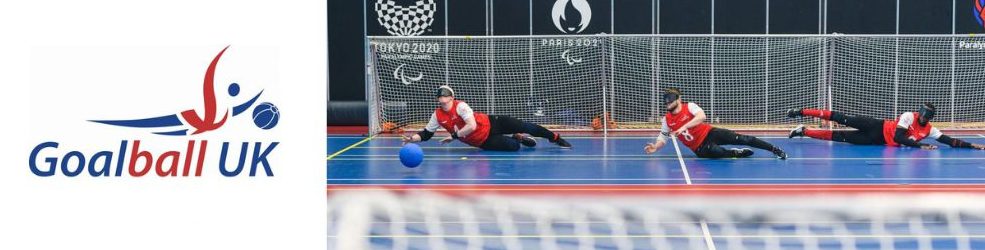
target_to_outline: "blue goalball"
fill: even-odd
[[[402,164],[406,167],[410,168],[414,168],[418,166],[422,163],[424,155],[422,150],[419,145],[412,143],[408,143],[402,147],[399,153],[399,157]]]

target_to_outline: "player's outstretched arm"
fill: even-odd
[[[985,145],[971,143],[955,138],[951,137],[947,135],[942,135],[936,139],[937,141],[943,144],[949,145],[953,148],[970,148],[974,149],[985,150]]]
[[[926,149],[936,149],[936,146],[928,144],[923,144],[916,141],[906,136],[907,129],[902,127],[897,127],[895,131],[894,141],[901,145]]]
[[[670,133],[670,128],[667,124],[666,118],[662,118],[661,123],[662,123],[660,132],[655,142],[651,143],[647,143],[644,148],[644,152],[647,154],[652,154],[659,150],[666,145],[666,136]]]
[[[930,132],[928,136],[930,138],[935,138],[939,142],[947,145],[953,148],[969,148],[982,150],[985,149],[985,145],[971,143],[955,138],[949,136],[944,134],[936,128],[931,128]]]
[[[666,139],[662,140],[658,139],[657,141],[651,143],[647,143],[647,144],[644,148],[644,152],[647,154],[652,154],[659,150],[666,145]]]
[[[424,141],[428,141],[432,137],[439,127],[439,123],[438,123],[436,115],[433,113],[428,123],[424,129],[419,132],[415,134],[409,135],[401,135],[401,138],[404,144],[409,143]]]

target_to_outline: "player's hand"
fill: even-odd
[[[658,148],[656,143],[647,143],[647,144],[644,148],[644,152],[647,154],[652,154],[656,152]]]
[[[928,150],[934,150],[938,148],[936,145],[923,145],[919,148],[923,149]]]
[[[972,143],[971,145],[974,149],[985,150],[985,145],[980,144],[976,144]]]
[[[454,139],[451,137],[447,137],[443,139],[439,142],[442,144],[447,144],[453,141]]]
[[[412,142],[413,139],[412,136],[409,136],[401,135],[402,144],[404,145],[408,143]]]

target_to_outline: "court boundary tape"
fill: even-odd
[[[599,135],[601,136],[567,136],[563,138],[568,139],[604,139],[652,139],[657,137],[655,136],[609,136],[607,137]],[[810,138],[790,138],[787,136],[754,136],[762,139],[783,139],[810,140]],[[978,134],[977,136],[974,134],[963,134],[961,135],[955,135],[950,137],[955,138],[976,138],[981,137],[985,138],[985,135]],[[327,136],[327,138],[336,138],[340,139],[349,138],[362,138],[358,136]],[[380,136],[379,139],[400,139],[400,137],[394,136]]]
[[[555,158],[545,157],[518,158],[496,157],[488,158],[469,156],[459,156],[455,157],[425,157],[425,160],[436,161],[471,161],[475,160],[490,161],[515,161],[519,160],[526,161],[620,161],[673,161],[677,159],[668,157],[663,158],[657,157],[648,158],[643,156],[639,157],[610,157],[605,159],[601,159],[597,157],[559,157]],[[828,159],[824,158],[788,158],[787,161],[850,161],[858,160],[881,161],[893,161],[894,164],[899,162],[895,160],[940,160],[944,159],[964,162],[985,160],[982,156],[974,158],[832,158]],[[399,160],[396,156],[380,157],[369,157],[341,156],[333,160],[342,161],[364,161],[368,160],[385,161],[395,161]],[[757,157],[755,158],[743,158],[743,160],[750,161],[769,161],[776,160],[775,157]],[[684,158],[688,160],[700,160],[700,158]],[[468,159],[461,159],[461,157],[468,157]],[[732,159],[723,159],[727,161]]]
[[[326,161],[330,160],[339,155],[366,142],[371,140],[375,138],[376,137],[375,135],[366,138],[347,147],[332,154],[328,156],[327,157]]]
[[[722,238],[758,239],[771,238],[783,239],[796,238],[814,238],[827,239],[850,238],[859,239],[882,238],[891,238],[895,239],[904,238],[969,238],[976,239],[985,238],[985,234],[966,234],[962,235],[944,234],[929,234],[925,235],[907,234],[890,234],[880,235],[876,234],[860,235],[855,234],[841,235],[835,234],[815,235],[797,234],[783,235],[778,234],[774,235],[720,235],[714,237]],[[535,234],[521,235],[515,235],[371,235],[363,236],[363,238],[467,238],[544,238],[544,235]],[[604,235],[600,234],[584,235],[566,234],[568,235],[551,235],[548,237],[561,238],[650,238],[656,237],[665,238],[697,238],[701,237],[700,235],[682,234],[645,234],[623,235]],[[329,238],[335,238],[338,236],[329,236]]]
[[[985,184],[689,184],[664,184],[627,186],[622,184],[590,185],[570,184],[566,185],[512,184],[454,185],[382,185],[368,184],[358,185],[336,184],[327,184],[325,190],[329,192],[375,189],[403,192],[408,191],[432,191],[449,195],[499,194],[504,195],[566,195],[570,194],[577,195],[659,195],[682,196],[726,196],[741,195],[770,196],[815,195],[819,194],[838,195],[852,194],[911,195],[918,193],[957,193],[980,194],[985,193]]]
[[[953,178],[949,177],[941,178],[886,178],[881,177],[877,178],[697,178],[693,179],[705,181],[712,180],[743,181],[755,181],[759,180],[770,181],[827,181],[850,180],[880,180],[889,181],[912,180],[918,181],[925,180],[960,181],[985,181],[985,178]],[[596,179],[582,178],[562,178],[554,179],[538,178],[522,179],[524,178],[510,179],[480,178],[424,178],[413,180],[417,181],[422,180],[447,181],[480,181],[484,180],[499,181],[600,181],[637,181],[639,180],[646,181],[659,180],[657,181],[674,180],[678,180],[681,178],[600,178]],[[402,181],[407,180],[402,178],[332,178],[331,180],[354,181],[366,180],[387,181]],[[619,185],[651,185],[654,183],[619,183]],[[581,183],[577,185],[610,185],[605,183]],[[437,183],[428,183],[427,185],[435,185],[462,184],[460,183],[449,183],[445,184]],[[388,184],[373,183],[375,184],[362,184],[365,185],[390,185]],[[826,183],[829,184],[853,184],[851,183]],[[546,185],[550,183],[538,183]],[[948,183],[938,183],[942,185]]]

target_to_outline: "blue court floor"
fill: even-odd
[[[500,185],[521,184],[532,185],[557,184],[561,185],[598,184],[621,185],[658,184],[684,184],[689,180],[694,184],[985,184],[985,151],[966,149],[955,149],[942,145],[938,150],[932,150],[879,146],[862,146],[817,140],[808,138],[759,137],[784,149],[789,155],[788,160],[778,160],[769,152],[757,149],[753,157],[744,159],[699,159],[681,144],[683,162],[679,159],[670,144],[651,156],[643,153],[645,143],[652,141],[651,137],[566,137],[573,145],[573,149],[562,149],[538,137],[538,147],[522,149],[518,152],[499,152],[483,151],[458,142],[442,146],[436,140],[420,143],[425,153],[425,159],[422,165],[414,169],[402,167],[397,156],[402,142],[396,137],[328,137],[327,185],[372,185],[489,184]],[[972,143],[985,143],[985,135],[958,136]],[[932,139],[923,141],[936,144]]]
[[[803,192],[896,192],[906,196],[913,192],[985,192],[985,151],[945,147],[933,150],[879,146],[861,146],[802,138],[759,137],[784,149],[790,158],[778,161],[769,151],[757,150],[751,159],[699,159],[681,144],[682,157],[678,157],[670,144],[651,156],[643,153],[645,143],[652,141],[651,137],[566,137],[573,145],[573,149],[561,149],[543,139],[538,139],[538,146],[514,152],[496,152],[484,151],[456,142],[442,146],[435,140],[421,143],[426,157],[422,165],[414,169],[403,167],[397,156],[402,143],[397,137],[328,137],[327,186],[329,191],[370,187],[386,187],[398,189],[442,190],[446,192],[534,192],[555,194],[576,193],[606,194],[601,192],[660,194],[718,194],[732,192],[742,194],[767,195]],[[736,246],[748,249],[764,249],[768,240],[777,241],[777,249],[985,249],[985,224],[980,217],[964,216],[963,232],[958,235],[936,235],[922,242],[914,238],[879,238],[868,223],[845,222],[847,235],[819,239],[815,247],[785,238],[798,233],[793,226],[780,226],[774,231],[785,236],[768,236],[761,239],[737,239],[724,236],[737,234],[721,230],[726,225],[748,225],[751,236],[770,224],[708,221],[704,242],[694,246],[692,238],[632,237],[633,249],[654,249],[649,245],[653,239],[666,239],[671,249],[701,249],[708,243],[707,249],[731,249]],[[392,249],[400,239],[413,245],[427,246],[433,236],[419,224],[409,224],[408,235],[390,236],[390,224],[375,224],[370,233],[373,249]],[[486,249],[507,249],[497,236],[504,233],[480,223],[479,232],[492,238],[483,238]],[[594,244],[595,249],[618,249],[617,244],[602,236]],[[932,222],[922,223],[927,231],[947,231],[951,224]],[[541,244],[536,236],[518,239],[519,244],[536,250]],[[575,248],[580,242],[574,238],[561,238],[556,241],[561,249]],[[464,248],[468,245],[463,239],[449,239],[444,241],[452,249]],[[973,143],[985,143],[985,135],[958,136]],[[894,222],[886,226],[906,231],[911,222]],[[592,224],[591,231],[606,235],[603,224]],[[636,232],[630,227],[625,234],[647,236],[645,230]],[[926,232],[908,234],[922,235]]]

